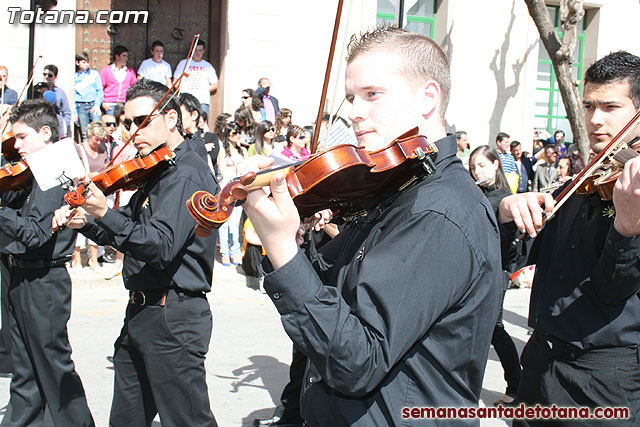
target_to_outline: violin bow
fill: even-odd
[[[162,110],[176,95],[183,77],[188,77],[191,61],[195,52],[195,48],[199,39],[199,34],[195,34],[193,38],[187,57],[188,58],[182,73],[167,91],[149,114],[145,118],[135,131],[106,166],[105,169],[111,167],[114,161],[137,135],[139,131],[147,125],[153,115],[158,109]]]
[[[319,135],[322,123],[322,120],[324,112],[324,106],[326,99],[335,49],[342,12],[343,0],[338,0],[338,3],[331,43],[323,85],[321,97],[318,112],[315,123],[313,139],[311,147],[311,154],[313,154],[317,151],[319,140]]]
[[[609,156],[613,154],[622,147],[620,143],[640,121],[640,110],[632,118],[614,137],[601,152],[596,155],[592,160],[572,181],[562,192],[555,197],[554,201],[556,202],[553,209],[549,214],[544,216],[542,223],[542,227],[552,218],[559,209],[569,198],[603,163]],[[526,233],[523,233],[512,243],[515,244],[525,238]]]
[[[634,116],[593,160],[578,174],[571,184],[566,187],[555,199],[556,203],[553,210],[549,216],[549,218],[554,215],[557,211],[566,201],[581,185],[587,179],[598,169],[607,158],[621,147],[620,143],[640,121],[640,110]]]

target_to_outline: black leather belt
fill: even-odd
[[[34,269],[41,268],[48,268],[55,267],[64,266],[65,263],[70,261],[72,257],[70,256],[54,259],[21,259],[13,255],[9,255],[8,259],[9,265],[13,267],[24,268],[30,268]]]
[[[140,306],[150,306],[157,305],[164,306],[167,296],[170,292],[174,292],[179,295],[186,295],[190,297],[197,297],[206,298],[204,292],[193,292],[180,289],[170,288],[165,289],[151,290],[129,290],[129,304]]]

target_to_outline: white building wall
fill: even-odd
[[[34,84],[43,80],[43,69],[46,64],[55,64],[59,70],[56,84],[64,90],[70,102],[73,102],[73,81],[75,70],[75,34],[76,28],[74,24],[37,24],[35,29],[34,62],[41,54],[34,71]],[[29,8],[29,2],[25,0],[3,0],[0,9],[0,34],[2,38],[0,45],[0,64],[9,67],[9,87],[20,93],[28,78],[27,62],[28,58],[29,26],[17,23],[9,24],[10,15],[8,11],[9,7]],[[61,10],[76,10],[76,0],[59,0],[56,9]]]
[[[337,0],[324,1],[298,0],[236,0],[227,2],[227,31],[223,35],[221,54],[224,59],[220,72],[224,80],[223,105],[222,111],[232,113],[240,104],[241,91],[245,88],[256,88],[259,78],[268,76],[272,85],[271,94],[278,98],[280,107],[290,108],[293,112],[293,123],[304,127],[316,119],[337,7]],[[327,109],[334,105],[336,110],[344,96],[344,79],[345,35],[357,32],[360,28],[375,25],[376,2],[369,0],[345,0],[336,50],[328,93]]]

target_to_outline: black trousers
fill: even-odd
[[[0,290],[0,314],[1,318],[0,339],[0,373],[12,373],[11,352],[11,344],[10,315],[8,291],[10,286],[10,273],[8,261],[8,256],[5,254],[0,254],[0,279],[1,283]]]
[[[299,350],[294,345],[292,352],[292,360],[289,371],[289,381],[283,390],[281,397],[281,403],[275,410],[274,415],[279,416],[284,420],[292,424],[298,423],[302,424],[303,421],[300,414],[300,401],[302,384],[307,362],[307,357]]]
[[[640,422],[640,355],[638,347],[625,347],[596,349],[588,351],[581,351],[576,347],[553,340],[549,343],[550,338],[541,332],[535,331],[522,352],[523,375],[516,401],[532,407],[537,403],[546,406],[553,405],[567,407],[628,407],[630,412],[630,418],[625,420],[567,420],[552,422],[544,422],[536,420],[514,420],[513,426],[531,426],[552,424],[567,426],[601,425],[612,426],[637,426]]]
[[[10,401],[1,426],[37,426],[42,424],[46,403],[56,426],[94,426],[94,422],[88,407],[83,387],[71,357],[71,351],[66,327],[70,316],[71,302],[71,281],[64,265],[58,267],[32,269],[10,268],[11,284],[9,291],[10,313],[11,318],[12,358],[14,373],[10,388]]]
[[[507,383],[507,388],[505,394],[511,397],[515,398],[517,394],[521,378],[521,368],[517,349],[512,339],[505,329],[503,323],[503,305],[506,292],[506,280],[501,295],[501,306],[497,322],[494,328],[491,342],[498,356],[504,372],[504,378]]]
[[[121,333],[115,344],[114,365],[115,370],[114,391],[110,417],[110,426],[119,427],[151,426],[155,415],[159,414],[162,425],[168,427],[209,427],[217,425],[210,408],[204,363],[212,332],[212,317],[208,301],[203,297],[192,297],[171,289],[167,294],[165,305],[140,306],[129,303]]]

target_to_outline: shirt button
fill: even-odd
[[[273,294],[273,299],[279,299],[281,295],[281,294],[277,292]]]
[[[563,280],[564,279],[564,275],[562,274],[560,274],[559,277],[560,280]]]
[[[574,243],[570,245],[571,250],[572,249],[575,249],[576,248],[576,244]]]
[[[314,377],[310,377],[309,379],[309,383],[312,384],[316,382],[316,379]]]
[[[584,212],[581,214],[581,218],[585,218],[586,214]]]
[[[553,306],[549,306],[549,311],[553,311],[554,307]]]
[[[624,251],[624,249],[619,249],[619,253],[623,253]]]
[[[607,240],[607,243],[610,245],[612,245],[612,240],[608,239],[610,240]]]

